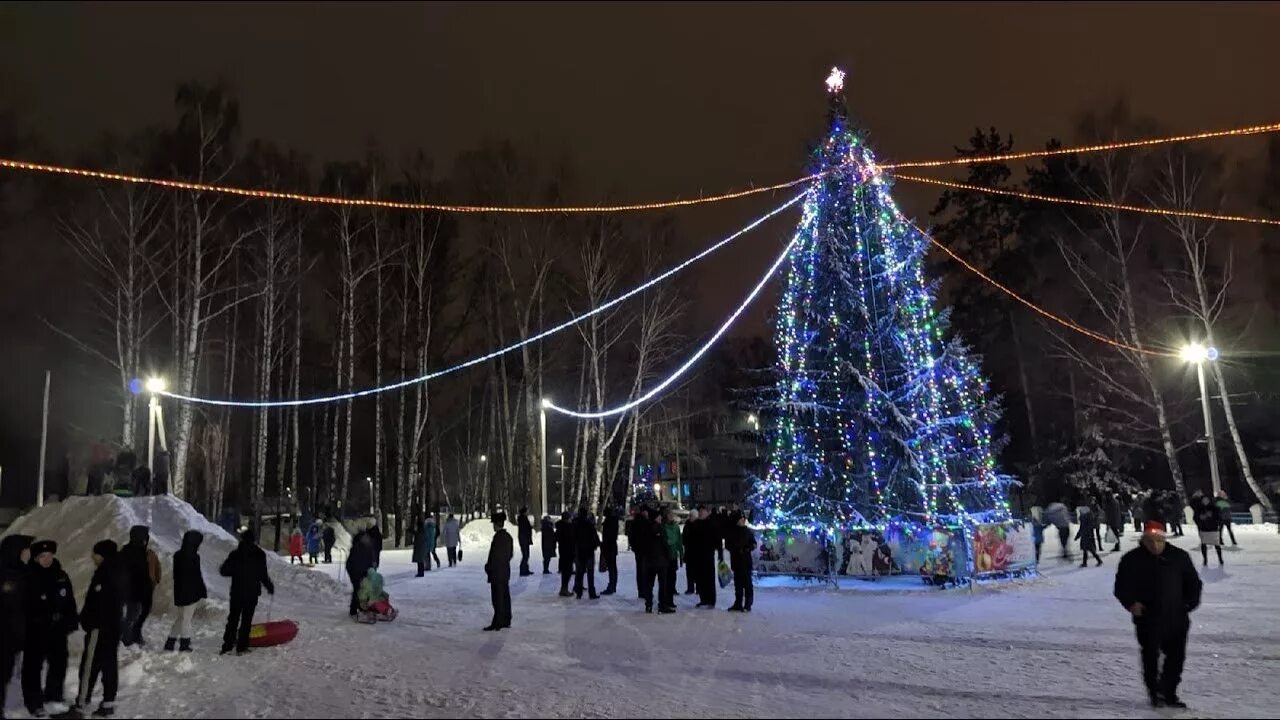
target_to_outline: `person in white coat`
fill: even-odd
[[[450,513],[443,526],[443,540],[447,550],[448,565],[452,567],[456,565],[458,553],[457,552],[460,542],[460,530],[459,523],[454,514]]]

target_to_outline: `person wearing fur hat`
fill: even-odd
[[[93,546],[92,558],[96,568],[91,580],[80,615],[80,626],[86,633],[80,666],[77,699],[72,711],[79,714],[90,704],[94,687],[100,675],[103,685],[103,699],[93,715],[97,717],[108,717],[113,715],[118,682],[118,650],[122,629],[122,619],[129,582],[115,543],[104,539]]]
[[[22,682],[25,706],[33,717],[43,717],[46,713],[45,703],[56,704],[52,712],[64,712],[63,689],[68,659],[67,636],[78,627],[77,607],[70,579],[55,557],[57,546],[53,541],[43,540],[32,544],[28,573],[26,609],[27,625],[23,657]],[[43,672],[47,663],[47,677]]]
[[[9,535],[0,540],[0,626],[3,630],[0,634],[0,719],[3,715],[6,688],[13,674],[18,654],[23,650],[27,625],[26,605],[28,566],[30,555],[30,546],[34,538],[24,535]]]
[[[507,517],[504,512],[498,511],[491,517],[495,531],[487,561],[484,567],[488,581],[491,587],[491,599],[494,611],[493,618],[490,624],[483,629],[486,631],[498,631],[511,626],[512,616],[509,584],[511,572],[510,564],[514,554],[512,538],[504,526]]]
[[[1190,628],[1189,613],[1200,606],[1202,583],[1187,552],[1166,542],[1163,521],[1148,521],[1140,545],[1123,556],[1118,567],[1114,587],[1114,595],[1124,608],[1131,613],[1141,651],[1144,680],[1152,706],[1186,707],[1177,694],[1185,659],[1188,634]],[[1158,667],[1162,653],[1164,657],[1163,667]]]

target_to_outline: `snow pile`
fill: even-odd
[[[94,569],[91,557],[92,545],[104,539],[112,540],[122,547],[128,540],[129,528],[135,525],[150,526],[151,546],[160,559],[162,579],[154,594],[153,614],[161,614],[171,608],[173,600],[172,554],[180,548],[183,534],[188,530],[198,530],[205,537],[199,551],[204,578],[211,598],[227,600],[230,580],[219,575],[221,562],[239,544],[236,538],[205,518],[190,505],[172,496],[125,498],[108,496],[74,497],[37,508],[17,520],[4,534],[24,534],[58,542],[58,559],[70,577],[78,599],[82,603]],[[299,566],[292,566],[283,558],[267,552],[269,573],[280,595],[330,603],[344,589],[330,577]]]
[[[350,551],[352,539],[352,535],[340,521],[335,520],[331,520],[325,524],[334,530],[335,538],[335,543],[333,547],[333,554],[345,557]]]

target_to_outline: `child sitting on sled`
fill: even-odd
[[[394,620],[398,613],[389,602],[389,595],[383,590],[383,578],[375,568],[370,568],[360,584],[357,595],[360,611],[356,618],[358,622],[371,623]]]

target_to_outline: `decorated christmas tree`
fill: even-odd
[[[753,495],[758,520],[775,527],[825,532],[898,529],[910,535],[928,528],[957,528],[1009,519],[1006,477],[997,470],[991,428],[1000,410],[990,398],[977,361],[960,341],[948,337],[947,312],[935,309],[935,284],[923,275],[928,238],[902,215],[890,196],[890,179],[878,169],[873,153],[849,121],[843,91],[843,73],[835,68],[828,79],[829,133],[815,151],[813,173],[820,173],[805,201],[776,318],[777,381],[768,398],[770,462]]]

